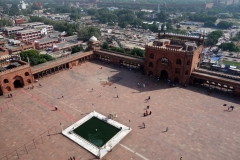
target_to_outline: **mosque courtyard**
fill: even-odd
[[[61,126],[65,129],[94,110],[103,115],[108,116],[109,114],[114,115],[114,120],[126,126],[130,126],[133,130],[124,138],[109,152],[101,159],[112,160],[179,160],[181,156],[183,160],[233,160],[240,159],[240,100],[231,96],[213,92],[210,96],[206,94],[206,89],[189,86],[185,88],[176,87],[172,88],[166,82],[159,82],[155,79],[144,76],[139,72],[136,73],[126,68],[121,68],[112,64],[104,64],[99,61],[91,61],[53,75],[44,78],[35,83],[34,89],[23,88],[12,92],[13,98],[0,97],[0,159],[8,159],[43,160],[47,159],[56,160],[67,160],[71,157],[75,156],[77,160],[90,160],[97,159],[95,156],[66,137],[61,134]],[[152,114],[145,117],[142,116],[148,105]],[[233,111],[229,112],[227,106],[223,106],[223,104],[231,105],[235,107]],[[146,84],[145,88],[138,85],[143,83]],[[149,102],[145,101],[150,95],[151,98]],[[58,106],[57,112],[53,107]],[[141,125],[145,122],[145,128]]]

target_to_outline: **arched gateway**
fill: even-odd
[[[14,80],[13,85],[14,83],[14,88],[22,88],[24,86],[23,79],[23,78],[19,76],[15,76],[13,80]]]
[[[160,74],[160,77],[164,79],[168,79],[168,72],[166,70],[162,70]]]

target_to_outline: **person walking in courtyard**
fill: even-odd
[[[228,112],[229,111],[233,111],[234,107],[235,106],[229,106],[228,108]],[[232,110],[230,110],[230,109],[231,109]]]
[[[148,102],[150,99],[150,95],[147,99],[144,100]]]
[[[149,106],[147,106],[147,109],[149,109]]]
[[[56,105],[55,108],[56,112],[58,109],[58,107]]]
[[[92,91],[93,93],[93,89],[92,87]]]
[[[143,124],[143,128],[145,128],[145,123],[143,121],[142,126]]]
[[[119,98],[118,94],[117,97],[118,98]]]
[[[73,160],[76,160],[75,156],[73,156]]]
[[[149,114],[150,115],[153,113],[150,111]]]
[[[168,131],[168,127],[167,127],[165,132],[167,132]]]
[[[146,109],[146,115],[148,115],[148,111]]]

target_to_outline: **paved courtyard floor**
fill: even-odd
[[[0,158],[8,154],[9,160],[18,158],[28,160],[66,160],[73,156],[78,160],[92,160],[97,158],[61,134],[60,122],[66,128],[93,110],[95,110],[104,115],[117,114],[116,121],[128,126],[130,121],[130,125],[133,130],[115,147],[102,159],[111,160],[148,160],[179,160],[181,156],[183,160],[235,160],[240,159],[240,101],[232,97],[214,92],[211,96],[206,95],[206,89],[198,88],[189,86],[186,88],[171,88],[165,83],[160,83],[155,80],[129,70],[125,68],[120,68],[114,65],[109,64],[105,65],[98,61],[87,62],[70,70],[66,70],[56,74],[40,79],[41,87],[35,82],[35,89],[20,89],[12,92],[13,98],[0,97]],[[147,105],[149,105],[152,116],[142,117]],[[228,106],[222,106],[225,104],[236,106],[232,112],[226,111]],[[146,88],[139,88],[137,84],[143,82],[147,83]],[[149,102],[144,102],[149,95],[151,98]],[[58,106],[59,110],[54,112],[54,106]],[[113,85],[104,85],[109,80]],[[143,121],[147,127],[141,128]],[[168,132],[164,132],[168,128]]]

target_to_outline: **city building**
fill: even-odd
[[[44,25],[44,23],[42,22],[34,22],[30,23],[26,23],[19,25],[23,27],[28,27],[32,28],[36,26]]]
[[[4,27],[2,28],[3,34],[8,35],[16,34],[16,32],[24,30],[24,27],[19,27],[21,26],[17,27]]]
[[[39,2],[35,2],[32,4],[36,7],[42,8],[42,4],[39,3]]]
[[[5,39],[0,41],[0,58],[8,57],[10,55],[16,55],[25,50],[30,49],[35,49],[34,43],[29,42],[23,43],[17,40],[12,39],[8,39],[8,40]]]
[[[76,46],[80,46],[82,42],[83,41],[78,41],[77,36],[71,36],[67,37],[59,37],[58,40],[60,43],[57,43],[53,45],[53,52],[59,51],[61,50],[66,51],[64,50],[71,51],[72,47]]]
[[[19,3],[18,7],[20,10],[24,9],[22,10],[27,9],[25,8],[29,5],[23,1],[20,1],[20,5]]]
[[[53,31],[53,26],[51,25],[37,25],[39,26],[35,26],[31,27],[34,29],[38,29],[42,30],[42,29],[46,28],[47,32],[48,33],[52,33]]]
[[[25,22],[24,18],[15,18],[15,25],[19,25],[24,23]]]
[[[33,41],[37,39],[40,39],[42,35],[41,36],[41,31],[36,29],[30,29],[26,30],[18,31],[16,33],[16,39],[17,39],[23,42],[29,41]]]
[[[47,38],[38,39],[34,41],[35,47],[37,49],[41,49],[50,48],[51,47],[52,48],[55,43],[59,43],[58,39],[57,38],[53,38],[45,37]]]
[[[0,41],[0,57],[4,57],[9,55],[9,52],[7,48],[5,48],[5,45],[8,43],[5,41]]]

